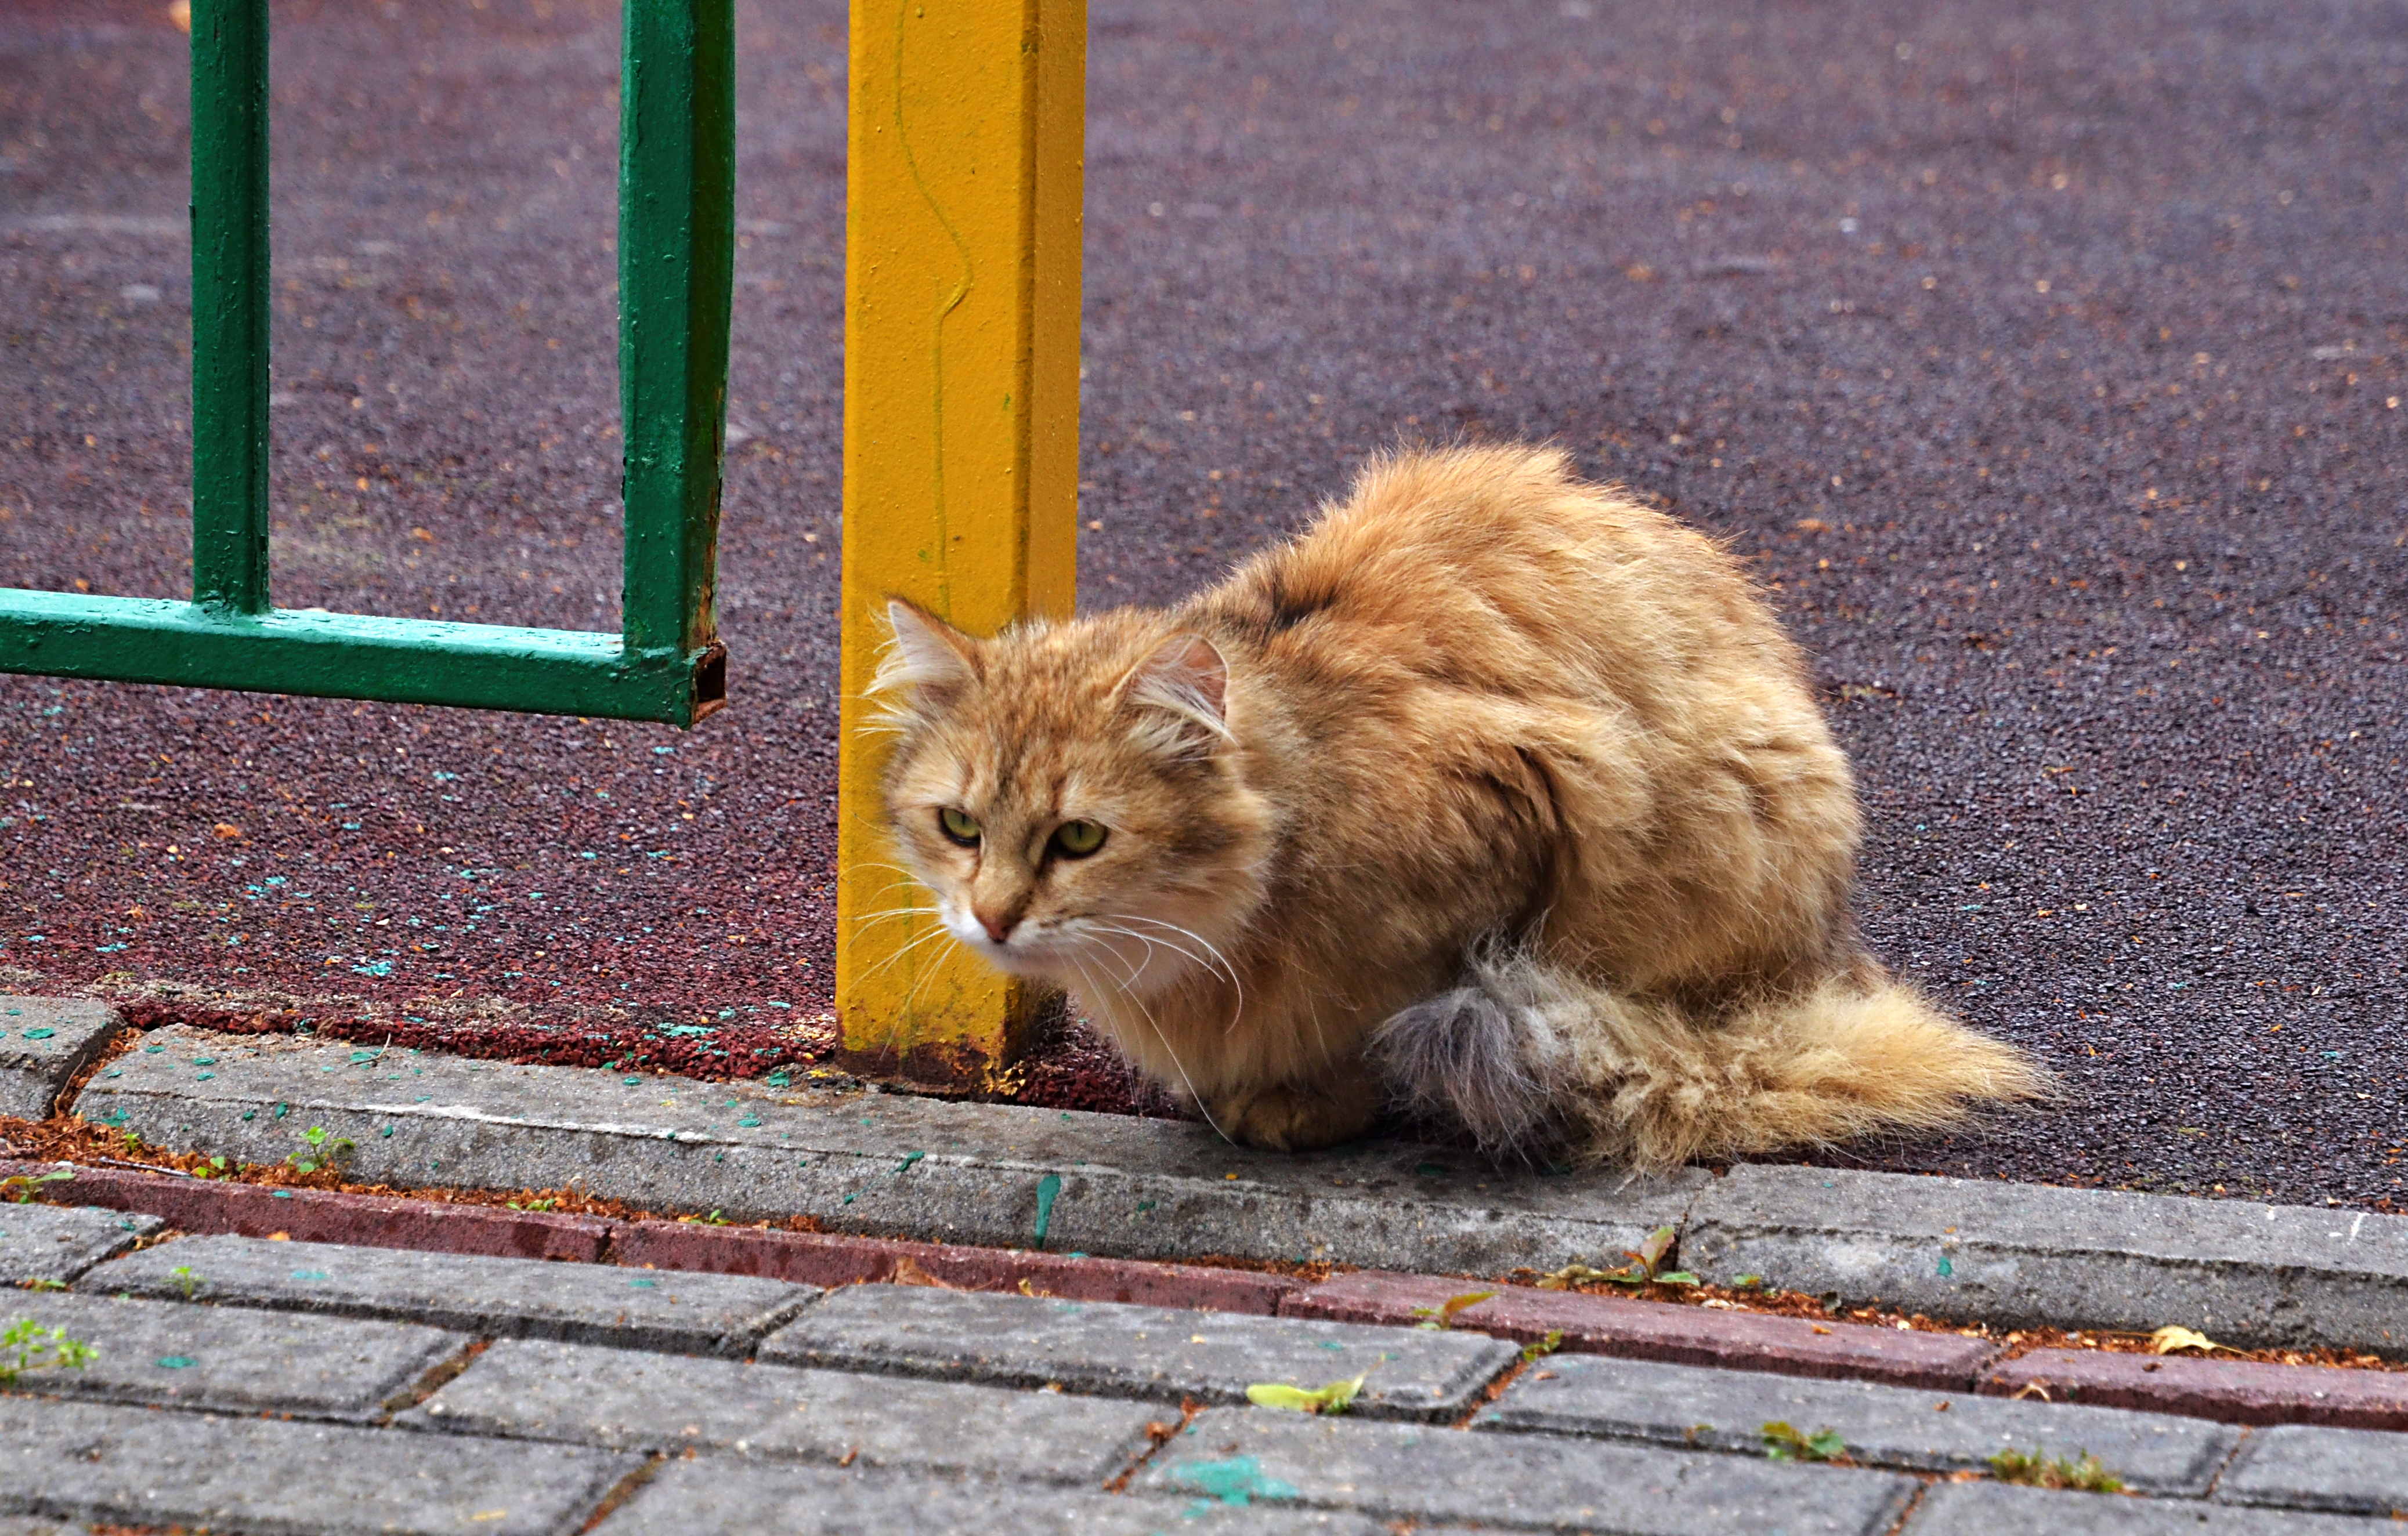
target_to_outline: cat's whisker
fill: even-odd
[[[916,915],[936,916],[940,914],[940,908],[934,905],[916,905],[912,906],[885,909],[878,912],[860,915],[855,921],[865,925],[876,921]]]
[[[1245,992],[1243,983],[1235,967],[1218,948],[1191,930],[1164,920],[1133,915],[1119,915],[1132,920],[1149,923],[1182,934],[1203,946],[1219,965],[1217,972],[1201,960],[1197,961],[1211,974],[1226,975],[1233,990],[1234,998],[1231,1016],[1224,1028],[1224,1035],[1234,1035],[1243,1019],[1245,1011]],[[1159,942],[1192,959],[1196,958],[1183,947],[1166,939]],[[1327,1056],[1326,1042],[1322,1040],[1323,1056]],[[1318,1019],[1314,1018],[1317,1039],[1320,1033]],[[1144,936],[1131,932],[1130,936],[1144,940]]]
[[[949,931],[939,925],[910,940],[864,974],[860,981],[864,984],[880,975],[919,948],[939,938],[951,936]]]
[[[1111,927],[1102,931],[1135,939],[1146,946],[1149,960],[1157,948],[1169,950],[1188,960],[1198,970],[1217,979],[1224,974],[1209,958],[1201,956],[1172,941],[1125,928]],[[1237,988],[1242,1003],[1242,986],[1232,973],[1227,978]],[[1134,974],[1130,982],[1134,986]]]
[[[1208,952],[1218,964],[1221,971],[1242,994],[1242,982],[1234,965],[1219,948],[1190,929],[1161,919],[1132,914],[1114,914],[1115,920],[1139,922],[1168,930],[1191,940]]]
[[[1168,1037],[1142,1001],[1130,992],[1123,991],[1124,998],[1135,1006],[1162,1045],[1187,1090],[1189,1097],[1208,1124],[1224,1141],[1233,1145],[1238,1145],[1212,1116],[1202,1095],[1196,1089],[1193,1080]],[[1092,988],[1096,985],[1082,963],[1075,960],[1069,962]]]

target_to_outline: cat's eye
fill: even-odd
[[[1107,838],[1108,830],[1100,824],[1085,820],[1073,820],[1061,825],[1054,832],[1052,840],[1057,851],[1067,857],[1076,859],[1090,856],[1102,847]]]
[[[950,841],[966,847],[973,847],[979,845],[981,838],[981,830],[978,822],[961,810],[950,806],[940,810],[939,818],[941,831]]]

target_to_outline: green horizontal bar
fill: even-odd
[[[112,680],[691,724],[724,699],[724,652],[714,645],[685,655],[665,649],[627,654],[618,634],[284,610],[251,615],[180,602],[0,589],[0,671]]]

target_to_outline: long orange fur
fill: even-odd
[[[1799,654],[1731,559],[1707,538],[1610,489],[1577,482],[1553,449],[1484,448],[1400,454],[1375,464],[1307,533],[1251,559],[1220,586],[1168,612],[1121,610],[972,639],[902,604],[878,689],[896,734],[884,785],[896,846],[957,940],[996,965],[1068,988],[1133,1061],[1201,1105],[1225,1133],[1266,1147],[1310,1148],[1357,1135],[1393,1101],[1456,1116],[1499,1151],[1544,1141],[1573,1155],[1651,1166],[1956,1123],[1975,1104],[2038,1094],[2047,1079],[2012,1048],[1963,1029],[1883,973],[1856,941],[1847,909],[1860,826],[1850,771],[1806,685]],[[1099,850],[1072,858],[1055,835],[1069,821],[1105,830]],[[943,832],[946,809],[978,828],[969,846]]]

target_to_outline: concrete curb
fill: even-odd
[[[1741,1165],[1720,1179],[1695,1169],[1663,1179],[1495,1172],[1460,1154],[1388,1143],[1291,1158],[1226,1145],[1202,1126],[790,1085],[778,1076],[746,1085],[360,1049],[280,1036],[231,1037],[174,1026],[109,1064],[77,1100],[79,1113],[158,1144],[273,1163],[298,1150],[309,1126],[356,1143],[351,1177],[411,1187],[571,1188],[655,1209],[721,1211],[740,1221],[804,1215],[831,1231],[1162,1261],[1207,1254],[1251,1260],[1330,1262],[1398,1272],[1489,1274],[1581,1262],[1611,1267],[1657,1226],[1680,1229],[1682,1265],[1723,1284],[1754,1274],[1768,1286],[1970,1322],[2142,1331],[2179,1323],[2237,1346],[2338,1346],[2408,1356],[2408,1218],[2367,1213],[1799,1167]]]
[[[1712,1282],[1756,1273],[1770,1286],[2009,1328],[2046,1326],[2144,1332],[2177,1323],[2241,1346],[2336,1346],[2408,1356],[2408,1218],[2372,1213],[1789,1166],[1739,1165],[1699,1198],[1682,1234],[1682,1262]]]
[[[1203,1125],[789,1085],[781,1076],[738,1084],[352,1048],[280,1036],[226,1036],[173,1025],[95,1076],[74,1105],[90,1122],[136,1131],[150,1144],[273,1163],[302,1150],[310,1126],[353,1142],[352,1178],[406,1187],[568,1188],[652,1209],[719,1211],[738,1222],[807,1215],[827,1230],[1171,1261],[1200,1253],[1247,1259],[1490,1273],[1573,1262],[1615,1263],[1656,1227],[1678,1226],[1711,1175],[1693,1169],[1661,1180],[1496,1173],[1464,1154],[1389,1143],[1296,1158],[1229,1145]]]
[[[74,1076],[98,1055],[124,1024],[117,1009],[94,1000],[0,996],[0,1114],[40,1120],[52,1113],[60,1093]]]

